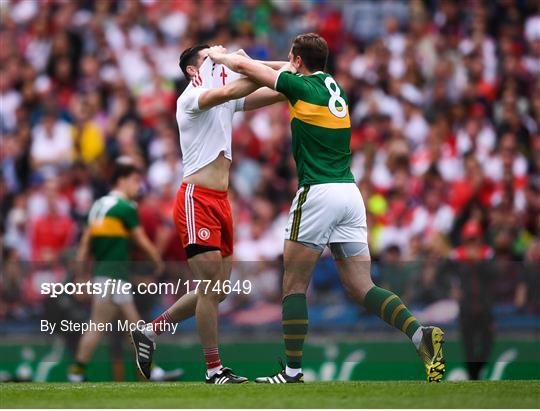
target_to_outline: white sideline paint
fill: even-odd
[[[509,363],[513,361],[517,358],[517,349],[510,349],[503,352],[500,356],[496,362],[491,375],[490,380],[494,381],[497,380],[501,380],[504,370]]]
[[[64,346],[63,342],[59,339],[55,339],[52,345],[51,351],[40,361],[35,374],[34,381],[39,382],[46,382],[49,371],[59,364],[62,358],[64,350]]]

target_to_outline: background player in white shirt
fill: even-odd
[[[179,322],[196,314],[197,329],[203,348],[207,367],[206,382],[215,384],[244,383],[248,379],[236,375],[228,368],[222,367],[218,351],[217,334],[218,304],[226,297],[220,290],[224,281],[230,278],[233,247],[233,227],[231,209],[227,197],[229,170],[232,158],[231,146],[232,118],[236,111],[251,110],[283,100],[280,94],[267,88],[256,90],[262,86],[244,77],[227,84],[225,68],[206,59],[210,48],[204,44],[186,50],[181,54],[179,66],[190,83],[177,101],[177,115],[184,166],[184,180],[177,194],[174,216],[174,220],[191,269],[198,279],[211,281],[206,293],[203,282],[197,294],[187,294],[152,322],[152,326],[142,331],[134,331],[131,335],[136,351],[137,364],[140,371],[149,378],[156,336],[161,333],[163,324],[167,322]],[[290,69],[286,62],[265,62],[272,68]],[[222,76],[222,87],[215,87],[219,72]],[[222,46],[214,46],[214,50],[226,52]]]

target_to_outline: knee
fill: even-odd
[[[226,299],[227,295],[224,291],[215,286],[211,286],[207,288],[209,289],[205,289],[205,287],[200,287],[197,293],[198,298],[199,302],[201,300],[218,304],[222,302]]]
[[[347,295],[353,300],[358,303],[363,304],[366,295],[373,285],[371,281],[367,282],[353,282],[355,283],[344,282],[343,285]]]
[[[285,272],[283,283],[283,298],[291,294],[303,293],[304,294],[306,293],[308,285],[302,280],[291,275],[287,275]]]
[[[353,300],[361,304],[363,303],[365,295],[366,295],[367,291],[364,291],[362,288],[355,285],[348,284],[344,284],[344,288],[347,295]]]

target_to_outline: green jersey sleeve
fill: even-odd
[[[289,101],[293,104],[299,99],[303,99],[306,93],[307,85],[305,81],[302,76],[297,74],[293,74],[289,72],[284,71],[279,74],[276,83],[275,90],[285,95]]]
[[[140,225],[137,209],[137,207],[132,204],[128,203],[125,207],[125,211],[123,213],[123,221],[127,229],[131,230],[135,228]]]

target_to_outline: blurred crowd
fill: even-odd
[[[9,0],[0,2],[0,129],[2,135],[0,161],[1,232],[3,264],[20,261],[40,261],[47,264],[35,281],[66,276],[55,264],[72,256],[92,202],[107,192],[112,160],[121,155],[131,155],[145,171],[145,189],[140,201],[140,221],[167,261],[185,259],[171,217],[174,197],[182,178],[182,162],[175,116],[175,100],[187,83],[178,66],[180,51],[197,43],[220,44],[232,51],[242,48],[255,59],[285,60],[295,34],[315,31],[327,39],[331,52],[327,68],[349,96],[352,125],[352,169],[366,203],[375,278],[413,303],[428,304],[447,298],[467,299],[473,276],[492,276],[479,282],[495,288],[496,301],[539,314],[540,246],[540,4],[535,0],[459,1],[203,0]],[[262,300],[279,301],[282,239],[289,206],[297,187],[286,104],[280,104],[256,111],[236,114],[234,125],[230,196],[234,210],[236,237],[235,260],[261,262],[235,269],[235,276],[253,280],[253,294],[241,298],[241,304]],[[0,287],[0,318],[9,317],[39,297],[30,280],[21,278],[15,270],[5,270]],[[337,280],[332,264],[322,262],[315,273],[314,292],[326,293]],[[456,262],[473,260],[494,263],[497,269],[455,267]]]

